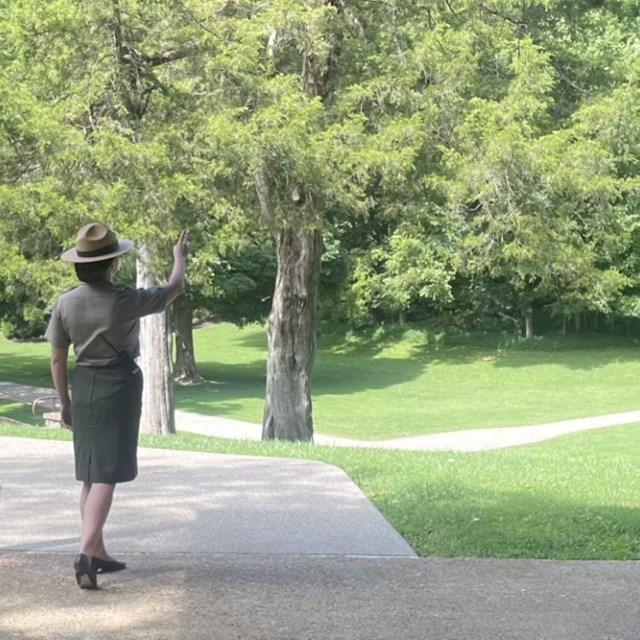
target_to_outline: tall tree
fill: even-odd
[[[311,441],[314,430],[311,405],[311,373],[314,359],[318,313],[318,288],[322,249],[322,231],[327,222],[325,214],[331,203],[353,199],[354,186],[349,189],[342,162],[348,165],[362,132],[361,122],[339,119],[330,102],[339,35],[345,24],[340,2],[295,2],[280,0],[264,5],[227,5],[213,17],[201,6],[198,23],[206,22],[211,38],[209,45],[212,90],[210,128],[213,139],[209,140],[208,158],[223,158],[249,181],[254,191],[253,208],[259,211],[261,223],[272,235],[277,259],[277,270],[269,320],[269,347],[263,437]]]
[[[325,204],[323,192],[310,180],[293,172],[289,175],[284,189],[278,189],[278,168],[266,157],[254,172],[254,181],[263,217],[274,233],[278,266],[272,305],[268,321],[268,358],[263,430],[263,439],[311,440],[313,435],[311,380],[317,338],[320,269],[322,250],[322,221]],[[309,103],[323,102],[327,98],[337,55],[337,34],[332,31],[325,9],[331,8],[340,15],[344,11],[340,0],[317,0],[317,15],[310,15],[302,36],[303,49],[301,63],[302,98]],[[274,48],[280,35],[276,28],[268,37]],[[277,69],[276,53],[272,49],[269,53]],[[282,208],[280,219],[276,207],[279,200]]]
[[[421,119],[409,110],[413,95],[403,84],[420,76],[419,69],[403,74],[404,56],[386,30],[378,39],[378,27],[394,16],[395,8],[384,7],[378,12],[362,5],[320,0],[295,4],[285,2],[273,3],[262,52],[267,61],[264,85],[268,95],[277,95],[277,101],[267,102],[255,109],[250,124],[258,143],[252,156],[253,178],[263,219],[274,235],[279,266],[268,329],[269,345],[263,438],[312,439],[311,378],[318,319],[318,288],[324,237],[338,237],[332,230],[367,213],[369,189],[374,183],[389,191],[401,192],[412,169],[412,161],[424,138],[420,130]],[[402,3],[404,25],[410,21],[408,4]],[[391,91],[382,89],[379,75],[391,81]],[[401,106],[397,106],[394,89],[398,89]],[[369,64],[372,71],[357,73]],[[373,14],[363,23],[361,15]]]
[[[22,87],[25,95],[31,94],[42,121],[53,126],[32,129],[33,149],[39,151],[26,166],[31,167],[22,179],[32,193],[39,193],[53,224],[37,226],[55,232],[54,243],[59,248],[70,241],[76,228],[88,219],[101,219],[119,232],[143,241],[141,257],[147,245],[158,256],[166,248],[166,259],[146,259],[139,272],[150,277],[139,282],[144,286],[161,278],[170,258],[169,246],[180,229],[173,225],[176,204],[183,200],[202,200],[188,163],[189,150],[191,91],[184,91],[191,77],[183,62],[189,51],[189,43],[169,7],[132,0],[114,0],[100,5],[60,1],[55,3],[22,2],[5,13],[0,33],[12,35],[13,61],[5,69],[15,86]],[[144,411],[152,414],[144,423],[153,431],[170,432],[174,430],[170,411],[159,412],[163,404],[171,408],[167,319],[153,327],[145,351],[159,352],[164,368],[155,375],[148,371],[145,394],[157,388],[166,403],[144,398]],[[13,199],[27,188],[15,183],[10,186]],[[36,238],[31,231],[26,238]]]
[[[467,187],[451,197],[451,204],[465,211],[468,225],[462,244],[462,265],[469,277],[501,282],[523,319],[527,338],[533,335],[533,310],[564,316],[590,311],[610,313],[614,303],[629,282],[616,258],[624,253],[623,228],[624,212],[612,154],[601,142],[583,134],[574,124],[587,95],[591,101],[610,91],[623,77],[620,66],[611,56],[611,45],[624,34],[624,22],[606,9],[595,9],[591,3],[551,10],[542,3],[484,5],[490,23],[503,24],[502,39],[487,41],[499,47],[493,58],[504,61],[502,89],[493,95],[473,97],[467,116],[457,129],[454,150],[448,157],[455,179]],[[593,64],[593,46],[601,59],[597,70],[586,75],[584,70]]]

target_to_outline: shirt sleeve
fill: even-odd
[[[158,313],[164,310],[166,306],[166,289],[162,286],[144,289],[142,288],[129,290],[130,298],[129,302],[135,311],[136,317],[143,317],[151,314]]]
[[[45,335],[46,340],[55,348],[66,349],[71,345],[71,340],[63,325],[60,309],[60,303],[58,300],[54,305],[52,313]]]

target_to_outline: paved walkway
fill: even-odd
[[[113,553],[250,553],[389,556],[414,557],[415,553],[340,468],[314,461],[242,456],[143,448],[139,455],[140,475],[135,482],[118,484],[115,510],[109,520],[109,550]],[[78,541],[77,494],[79,485],[73,481],[73,450],[70,442],[5,437],[0,440],[0,551],[75,551]]]
[[[418,451],[443,451],[476,452],[529,444],[584,430],[589,430],[640,422],[640,410],[621,413],[528,426],[479,429],[439,433],[379,441],[369,441],[340,438],[316,433],[313,438],[316,444],[347,447],[394,449]],[[261,440],[261,425],[179,411],[176,411],[176,427],[178,431],[185,431],[218,437],[257,440]]]
[[[71,443],[3,437],[0,441],[0,639],[109,640],[508,640],[638,640],[640,636],[640,562],[570,562],[519,560],[419,558],[341,470],[316,462],[150,449],[140,449],[140,476],[134,483],[120,484],[105,533],[110,550],[129,564],[125,572],[100,576],[98,592],[77,589],[71,566],[78,544],[77,483],[73,482]],[[572,425],[593,428],[639,419],[626,413],[614,422]],[[179,426],[197,427],[194,414],[179,414]],[[19,392],[46,395],[50,390],[23,388]],[[224,421],[213,426],[234,430],[239,426]],[[256,425],[246,427],[255,436]]]
[[[640,634],[638,599],[640,563],[595,563],[470,559],[453,560],[436,558],[408,559],[290,556],[173,554],[126,555],[128,570],[100,578],[100,591],[86,592],[77,588],[71,574],[72,555],[46,554],[0,554],[0,637],[4,640],[22,639],[71,640],[638,640]]]
[[[448,451],[471,452],[491,450],[533,443],[580,431],[610,427],[640,422],[640,410],[592,417],[581,418],[536,425],[479,429],[431,434],[380,441],[356,440],[330,436],[319,433],[314,434],[314,441],[318,444],[333,446],[394,449],[421,451]],[[176,430],[223,438],[257,440],[261,440],[261,425],[224,418],[181,411],[176,411]],[[29,403],[42,396],[49,396],[54,393],[52,389],[22,385],[6,382],[0,382],[0,398],[4,392],[8,397],[21,398]]]
[[[81,591],[75,584],[71,565],[78,543],[77,484],[72,481],[71,443],[3,437],[0,441],[0,639],[111,640],[487,640],[637,640],[640,635],[640,563],[419,558],[340,470],[321,463],[146,449],[140,449],[141,475],[134,483],[120,485],[105,533],[111,551],[129,564],[124,572],[99,576],[99,591]]]

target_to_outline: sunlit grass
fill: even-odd
[[[640,350],[634,340],[597,338],[592,341],[537,341],[529,345],[482,336],[469,338],[463,342],[431,339],[425,333],[411,331],[381,339],[375,336],[346,338],[321,337],[313,378],[314,423],[317,431],[338,436],[367,439],[381,439],[452,430],[533,424],[635,409],[640,407],[637,391]],[[265,387],[266,337],[262,327],[252,326],[241,329],[227,325],[217,325],[196,331],[196,352],[201,374],[210,382],[202,386],[178,389],[180,408],[253,422],[261,422]]]
[[[640,358],[640,349],[635,338],[589,336],[582,338],[543,338],[526,343],[501,336],[476,335],[451,337],[432,335],[412,328],[404,332],[379,332],[360,336],[321,335],[313,376],[312,390],[315,430],[325,434],[362,439],[381,439],[453,430],[533,424],[631,410],[640,408],[637,386]],[[196,357],[206,384],[177,388],[177,408],[258,423],[262,420],[265,387],[266,339],[264,328],[255,324],[241,329],[227,324],[216,324],[195,330]],[[16,343],[0,341],[0,379],[51,387],[47,343]]]
[[[282,456],[320,460],[343,468],[420,555],[604,559],[640,559],[640,528],[636,522],[640,501],[640,425],[631,425],[576,434],[529,446],[475,454],[425,453],[222,440],[184,433],[173,437],[141,436],[143,446],[253,455]],[[536,423],[636,409],[639,350],[635,339],[539,340],[527,344],[494,336],[463,336],[455,340],[412,330],[400,334],[380,332],[366,336],[322,336],[314,374],[313,394],[316,431],[349,437],[384,438],[457,429]],[[263,328],[214,325],[195,331],[196,354],[206,385],[177,388],[178,408],[260,423],[265,385],[266,340]],[[0,379],[50,387],[48,344],[0,341]],[[0,426],[0,435],[70,439],[69,431],[31,427]],[[8,400],[0,402],[0,416],[31,421],[30,407]]]
[[[41,425],[43,421],[42,421],[41,417],[34,415],[30,405],[20,402],[9,400],[5,400],[0,397],[0,420],[5,419],[22,423],[36,425]]]

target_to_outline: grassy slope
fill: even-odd
[[[440,431],[530,424],[637,409],[637,374],[640,350],[634,340],[593,339],[589,342],[565,341],[556,346],[549,339],[523,345],[498,345],[496,338],[483,340],[476,337],[465,343],[430,343],[422,332],[410,331],[403,336],[338,339],[322,337],[313,379],[314,421],[318,432],[353,438],[380,439]],[[222,324],[195,331],[196,353],[202,375],[210,382],[204,385],[177,389],[178,408],[254,422],[261,422],[265,381],[266,348],[264,330],[256,325],[242,329]],[[0,342],[0,379],[49,386],[48,347],[45,343],[15,344],[5,341]]]
[[[414,332],[409,338],[344,340],[321,339],[313,380],[314,418],[317,431],[339,436],[368,439],[379,439],[450,430],[530,424],[636,409],[637,364],[640,358],[640,351],[631,340],[621,344],[609,340],[588,348],[580,342],[562,350],[543,350],[549,343],[537,343],[538,350],[496,346],[496,341],[472,341],[468,344],[438,346],[425,344],[424,335]],[[206,386],[180,389],[178,395],[181,408],[256,422],[261,422],[265,377],[265,340],[262,328],[251,327],[241,330],[223,324],[196,332],[196,347],[201,373],[211,382]]]

